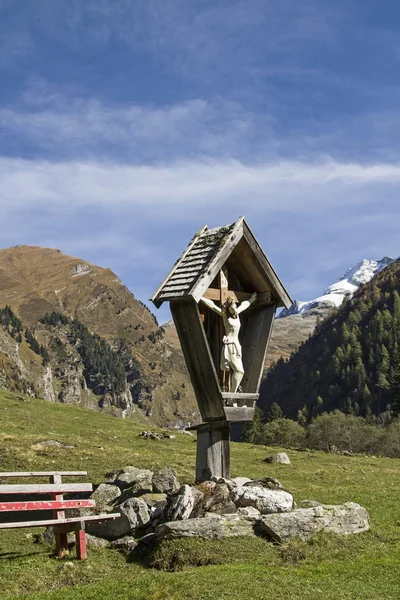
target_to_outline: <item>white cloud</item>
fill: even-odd
[[[322,121],[298,119],[295,125],[282,130],[282,123],[272,106],[270,112],[253,112],[238,102],[219,98],[208,100],[197,98],[162,106],[129,103],[107,104],[95,98],[89,99],[61,92],[41,79],[32,82],[18,102],[0,108],[0,129],[3,135],[0,152],[9,153],[10,147],[25,148],[26,155],[60,160],[77,159],[145,164],[176,161],[180,159],[202,160],[206,158],[220,161],[234,159],[251,164],[289,159],[307,163],[325,156],[334,157],[339,163],[350,162],[390,163],[400,150],[398,131],[399,110],[390,110],[344,117],[340,121],[333,118]]]
[[[70,98],[59,93],[45,92],[30,89],[23,97],[23,104],[0,107],[0,127],[3,132],[34,145],[35,151],[46,155],[69,156],[124,156],[127,161],[144,162],[176,156],[205,155],[211,156],[236,155],[256,133],[252,115],[245,112],[239,104],[221,99],[210,102],[200,99],[196,99],[161,107],[134,104],[106,105],[95,99]],[[263,121],[265,125],[269,120],[259,118],[258,126]]]
[[[65,162],[33,161],[0,157],[0,171],[1,203],[3,207],[16,208],[39,206],[51,210],[64,206],[70,210],[77,207],[128,208],[140,207],[144,210],[173,210],[192,203],[193,208],[215,207],[217,203],[226,208],[230,206],[246,207],[251,201],[251,207],[274,211],[290,210],[295,211],[314,211],[322,204],[324,208],[346,204],[362,204],[364,198],[369,198],[368,186],[375,184],[386,186],[400,182],[400,164],[381,164],[363,165],[355,163],[346,164],[331,160],[313,163],[303,163],[283,160],[276,163],[248,165],[238,161],[178,161],[170,164],[148,165],[134,165],[77,161]]]
[[[143,299],[150,295],[193,235],[204,224],[213,226],[232,222],[243,213],[293,297],[314,298],[326,286],[360,258],[379,258],[386,254],[399,255],[398,224],[400,217],[400,164],[365,165],[340,163],[332,160],[316,163],[284,161],[249,166],[237,161],[180,161],[162,165],[142,166],[92,162],[60,162],[30,161],[2,157],[0,161],[0,209],[2,217],[2,247],[23,243],[54,247],[101,265],[113,268],[126,284]]]

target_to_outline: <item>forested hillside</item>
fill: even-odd
[[[126,416],[139,409],[156,424],[182,426],[197,420],[198,412],[194,396],[181,351],[167,341],[164,329],[159,326],[155,317],[144,304],[138,301],[111,270],[98,267],[80,259],[65,255],[60,250],[26,246],[0,250],[0,386],[9,389],[17,389],[48,400],[81,405]]]
[[[337,409],[347,413],[365,416],[380,415],[390,410],[395,415],[400,412],[400,261],[397,260],[377,275],[368,283],[361,286],[350,300],[334,311],[329,318],[317,324],[316,332],[287,360],[280,359],[270,370],[261,388],[260,405],[265,415],[274,402],[280,405],[285,416],[297,419],[299,409],[307,420],[320,413]]]

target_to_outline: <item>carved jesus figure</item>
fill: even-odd
[[[201,301],[212,310],[222,317],[225,331],[225,335],[223,338],[220,367],[223,372],[223,386],[228,388],[226,378],[229,383],[229,375],[232,371],[232,383],[230,391],[234,393],[238,390],[244,374],[241,345],[239,341],[239,333],[241,325],[239,315],[247,309],[257,300],[257,294],[253,293],[249,300],[244,301],[238,306],[230,296],[220,309],[212,300],[202,297]]]

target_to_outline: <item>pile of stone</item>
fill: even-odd
[[[100,512],[120,512],[121,518],[100,523],[87,523],[89,542],[95,542],[95,538],[109,541],[114,546],[131,549],[140,541],[147,544],[165,538],[186,537],[221,538],[243,535],[263,535],[269,539],[281,542],[297,537],[307,539],[321,530],[344,534],[357,533],[368,529],[368,512],[359,505],[351,502],[339,506],[323,505],[309,500],[305,508],[297,508],[292,495],[277,479],[270,477],[254,480],[242,477],[231,480],[214,478],[195,486],[180,485],[172,468],[164,468],[156,472],[131,466],[127,466],[121,470],[108,475],[107,480],[98,487],[92,495]]]
[[[159,433],[151,431],[143,431],[138,434],[139,437],[142,437],[146,439],[160,440],[167,439],[174,439],[177,437],[173,435],[166,433]]]

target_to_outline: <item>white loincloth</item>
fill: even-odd
[[[222,349],[221,354],[220,369],[223,371],[228,371],[232,370],[238,372],[243,372],[243,365],[241,355],[240,346],[235,342],[224,341],[226,338],[224,337]]]

